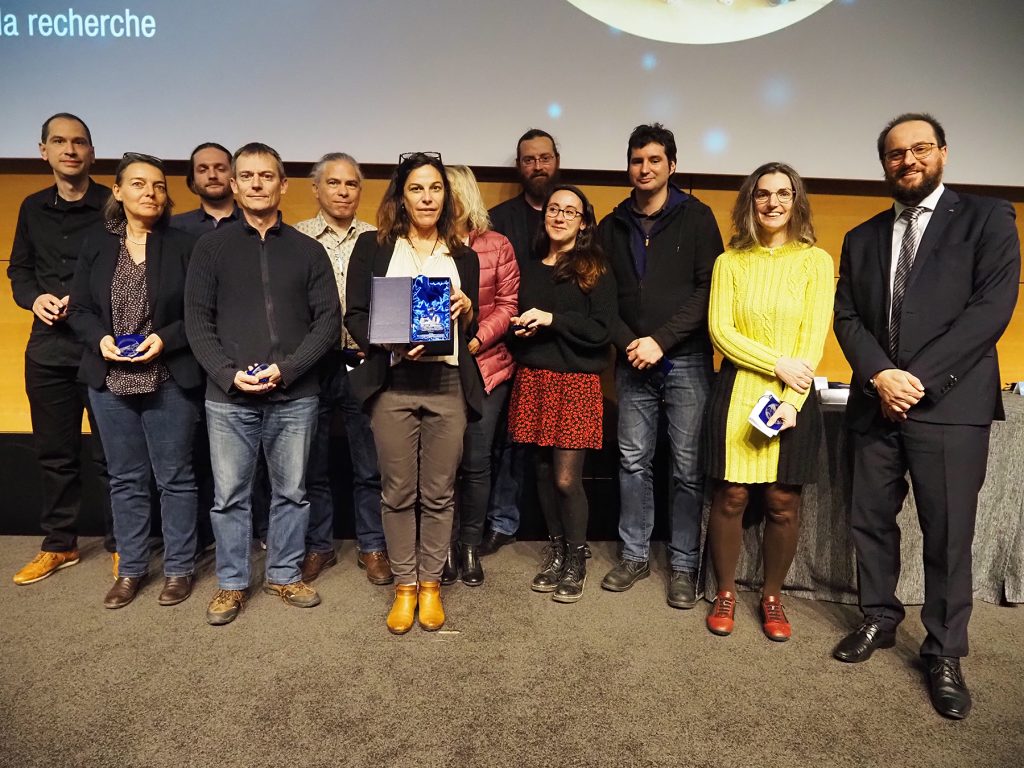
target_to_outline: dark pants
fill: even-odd
[[[990,427],[981,426],[931,424],[909,420],[901,424],[874,427],[865,434],[853,434],[854,465],[851,525],[857,556],[861,608],[866,616],[876,616],[894,628],[904,618],[905,610],[895,594],[900,571],[900,530],[896,520],[908,491],[906,476],[909,471],[923,537],[925,600],[921,615],[927,634],[920,654],[959,657],[968,655],[967,627],[972,608],[972,548],[978,495],[985,477]]]
[[[463,454],[460,469],[458,520],[457,530],[452,531],[461,543],[469,545],[481,544],[491,491],[492,466],[497,458],[495,435],[498,422],[511,388],[511,381],[506,381],[484,396],[482,418],[467,425],[464,440]]]
[[[40,525],[44,534],[42,550],[54,552],[66,552],[76,549],[81,496],[81,425],[83,410],[87,412],[92,433],[92,459],[101,483],[101,498],[106,550],[116,552],[109,495],[108,475],[100,435],[88,400],[87,387],[77,382],[77,366],[51,366],[38,363],[25,356],[26,392],[29,400],[34,439],[41,471],[43,504],[40,516]]]

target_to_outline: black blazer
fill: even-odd
[[[366,355],[366,360],[349,375],[352,391],[366,410],[375,396],[387,386],[390,353],[382,347],[369,345],[369,317],[372,277],[386,277],[394,249],[394,242],[377,243],[377,232],[371,231],[359,236],[349,262],[346,283],[346,310],[343,324]],[[479,262],[477,254],[470,248],[463,246],[452,253],[461,282],[461,289],[473,303],[473,316],[468,327],[458,334],[458,366],[463,394],[469,409],[469,421],[477,421],[482,413],[483,397],[483,384],[479,368],[465,345],[476,334],[479,285]]]
[[[847,423],[861,433],[881,418],[879,401],[867,383],[879,371],[890,368],[906,370],[918,377],[925,387],[925,397],[907,413],[909,419],[932,423],[982,425],[1004,418],[995,345],[1009,322],[1017,299],[1020,271],[1020,246],[1012,207],[1007,201],[944,190],[922,237],[905,291],[901,317],[900,346],[896,360],[889,360],[888,343],[889,280],[894,209],[886,210],[848,233],[843,243],[836,297],[834,330],[854,374],[847,411]]]
[[[184,291],[188,261],[196,238],[177,229],[164,228],[149,233],[146,244],[146,275],[149,301],[153,317],[153,332],[164,342],[164,349],[159,358],[166,366],[176,383],[184,389],[198,388],[203,382],[202,372],[191,351],[185,334],[184,311]],[[100,225],[91,230],[83,242],[71,288],[68,322],[85,347],[79,371],[79,379],[94,389],[103,388],[110,363],[103,359],[99,351],[99,342],[104,336],[113,335],[112,313],[110,292],[120,247],[120,237]]]

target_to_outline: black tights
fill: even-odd
[[[801,486],[771,483],[763,487],[765,514],[765,526],[763,540],[764,582],[763,591],[764,596],[778,596],[795,554],[797,543]],[[715,487],[709,522],[709,537],[711,553],[719,590],[736,592],[735,573],[741,547],[743,514],[748,504],[751,486],[723,481]]]
[[[588,503],[583,487],[582,477],[585,449],[566,449],[538,446],[533,449],[537,486],[538,500],[547,525],[550,536],[563,536],[570,548],[585,545],[588,517]]]

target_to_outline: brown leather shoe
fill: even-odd
[[[244,606],[246,599],[246,591],[218,589],[208,607],[206,617],[208,623],[215,626],[228,624],[235,619]]]
[[[171,606],[176,605],[184,601],[191,595],[193,580],[193,576],[174,576],[170,577],[165,577],[164,585],[158,597],[158,604],[162,606]]]
[[[440,582],[421,582],[419,589],[419,621],[421,628],[427,631],[437,631],[444,625],[445,617],[440,594]]]
[[[368,580],[374,585],[385,585],[393,583],[394,578],[386,551],[360,552],[357,559],[358,566],[366,571]]]
[[[400,584],[395,586],[395,599],[386,621],[389,631],[395,634],[405,634],[410,630],[414,623],[417,601],[417,584],[408,585]]]
[[[285,585],[266,583],[264,587],[264,593],[279,595],[287,604],[295,607],[306,608],[314,607],[320,604],[321,600],[316,590],[301,580]]]
[[[15,585],[25,585],[35,583],[50,576],[58,570],[73,566],[79,563],[79,553],[77,549],[65,552],[58,552],[40,551],[35,558],[16,573],[13,578]]]
[[[113,585],[105,596],[103,603],[105,608],[112,609],[116,609],[124,607],[134,600],[140,589],[145,577],[120,577],[115,580]]]
[[[302,579],[307,584],[313,581],[320,575],[322,571],[337,564],[337,557],[336,553],[333,549],[329,552],[308,552],[305,556],[301,564],[300,568]]]

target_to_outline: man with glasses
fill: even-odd
[[[17,585],[32,584],[79,562],[77,527],[81,498],[81,425],[83,409],[87,411],[92,434],[92,459],[103,486],[100,494],[105,530],[105,548],[113,555],[115,579],[117,566],[104,455],[84,384],[77,382],[83,348],[66,322],[70,287],[85,232],[102,221],[102,209],[112,191],[88,177],[95,157],[90,131],[80,117],[60,112],[43,122],[39,152],[52,169],[54,185],[27,197],[20,208],[8,270],[15,302],[35,315],[25,355],[25,382],[42,481],[43,507],[39,516],[44,538],[39,554],[13,577]]]
[[[339,346],[325,357],[322,363],[320,401],[316,436],[312,447],[307,476],[310,516],[306,540],[306,554],[301,567],[303,580],[308,583],[316,579],[322,570],[337,564],[333,532],[334,507],[329,475],[330,420],[337,407],[343,414],[352,469],[355,530],[358,550],[357,561],[371,583],[379,585],[392,584],[393,577],[387,555],[381,513],[381,483],[370,419],[352,393],[347,373],[362,362],[362,355],[352,336],[343,327]],[[328,253],[334,270],[342,314],[345,306],[345,289],[349,260],[358,235],[377,228],[356,215],[361,198],[363,175],[354,158],[344,153],[330,153],[322,157],[311,170],[312,190],[319,207],[316,217],[296,223],[296,229],[320,242]]]
[[[598,236],[618,284],[618,317],[612,328],[612,339],[619,353],[616,369],[619,415],[617,432],[620,455],[620,510],[619,533],[623,543],[619,563],[603,578],[602,588],[616,592],[627,591],[639,580],[649,576],[650,539],[654,524],[653,466],[660,417],[667,419],[672,469],[668,547],[671,572],[666,600],[672,607],[688,609],[695,605],[704,477],[698,454],[702,415],[709,392],[712,369],[712,350],[706,324],[714,259],[724,250],[720,232],[710,208],[669,182],[676,169],[676,144],[672,131],[657,123],[635,127],[627,143],[627,165],[632,194],[601,222]]]
[[[1004,418],[995,345],[1011,318],[1017,297],[1020,269],[1020,247],[1011,204],[944,188],[942,178],[948,152],[943,128],[931,114],[907,113],[892,120],[877,138],[878,155],[895,205],[849,232],[843,244],[835,305],[835,333],[854,373],[846,414],[854,455],[851,525],[856,550],[862,624],[835,647],[833,657],[851,663],[866,661],[877,649],[891,648],[905,611],[896,594],[900,568],[900,532],[896,520],[907,494],[909,473],[923,535],[925,600],[921,615],[927,635],[919,650],[926,665],[932,704],[941,715],[960,720],[968,715],[972,702],[959,662],[968,652],[968,623],[972,608],[971,552],[978,495],[985,476],[991,421]]]
[[[223,146],[214,142],[203,142],[192,151],[186,175],[186,186],[200,198],[200,208],[172,216],[171,226],[198,237],[222,225],[239,220],[242,215],[234,199],[230,184],[231,153]]]
[[[534,238],[543,225],[542,207],[550,189],[558,180],[560,157],[554,138],[544,130],[534,128],[525,132],[517,141],[516,166],[522,189],[521,194],[490,209],[491,229],[507,237],[512,244],[517,262],[521,265],[531,257]],[[500,417],[496,428],[495,467],[490,506],[487,517],[488,526],[479,549],[480,556],[492,554],[506,544],[513,542],[520,525],[519,494],[524,472],[524,446],[507,442],[507,410]]]
[[[250,583],[251,490],[258,449],[262,447],[266,456],[271,493],[264,590],[299,608],[319,605],[319,594],[302,580],[301,571],[309,513],[305,479],[310,447],[316,427],[319,386],[317,363],[339,340],[340,312],[336,282],[324,246],[282,222],[279,207],[288,182],[279,154],[266,144],[250,143],[238,150],[233,157],[231,185],[244,217],[239,223],[205,234],[195,246],[187,278],[185,300],[186,330],[194,355],[207,373],[206,408],[215,492],[211,515],[216,542],[218,590],[207,609],[207,621],[215,626],[232,622],[244,605]]]

